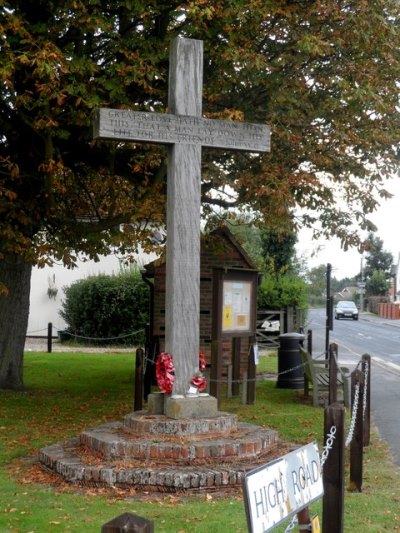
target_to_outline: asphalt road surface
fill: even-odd
[[[372,358],[371,389],[371,412],[381,437],[387,441],[392,451],[395,463],[400,465],[400,321],[380,318],[367,313],[361,313],[358,321],[348,319],[334,320],[333,331],[329,331],[329,342],[335,342],[338,346],[339,362],[352,370],[357,364],[363,354],[368,353]],[[325,310],[310,310],[307,328],[312,330],[313,342],[313,357],[319,356],[325,352]]]

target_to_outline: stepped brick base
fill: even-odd
[[[278,435],[276,431],[250,424],[238,423],[236,415],[219,412],[217,416],[192,419],[172,419],[164,415],[155,415],[142,411],[128,414],[122,422],[112,422],[82,432],[80,436],[61,444],[54,444],[40,450],[39,459],[44,467],[56,472],[69,482],[85,484],[142,488],[146,490],[176,491],[231,487],[241,484],[245,472],[268,461],[268,455],[278,447]]]

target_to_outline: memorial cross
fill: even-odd
[[[200,286],[200,214],[201,192],[201,146],[207,147],[258,152],[269,151],[270,132],[268,126],[232,121],[225,121],[202,118],[203,41],[177,38],[172,41],[170,53],[169,88],[168,104],[170,113],[152,113],[129,110],[101,108],[96,111],[94,126],[94,138],[122,141],[132,141],[164,144],[169,145],[167,173],[167,231],[166,264],[165,339],[165,351],[171,353],[175,367],[175,380],[173,394],[179,396],[187,393],[191,379],[198,370],[199,360]]]

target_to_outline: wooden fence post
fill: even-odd
[[[307,330],[307,350],[311,356],[312,354],[313,349],[312,345],[313,343],[312,334],[312,330]]]
[[[146,519],[137,515],[130,513],[124,513],[107,523],[102,526],[101,533],[154,533],[154,522]]]
[[[248,386],[248,374],[247,370],[243,372],[242,381],[242,397],[241,402],[244,406],[247,402]]]
[[[337,363],[338,351],[338,345],[335,343],[331,343],[329,347],[329,405],[337,402],[337,385],[338,367]]]
[[[233,378],[233,365],[231,364],[230,363],[227,367],[227,398],[231,398],[233,395],[233,382],[232,384]]]
[[[235,396],[239,395],[240,387],[240,364],[241,342],[241,337],[233,337],[232,340],[232,395]]]
[[[134,411],[142,410],[143,406],[143,388],[144,384],[143,375],[143,366],[144,352],[142,348],[138,348],[136,351],[135,372],[135,381],[134,404]]]
[[[336,403],[325,408],[324,417],[324,442],[327,441],[327,435],[331,432],[331,428],[336,428],[335,439],[324,464],[322,473],[324,490],[323,503],[322,533],[343,533],[344,529],[344,501],[345,479],[345,443],[344,432],[345,410],[343,405]]]
[[[363,425],[363,445],[368,446],[370,442],[370,407],[371,385],[371,356],[365,353],[362,357],[362,370],[364,374],[364,379],[366,376],[366,399],[364,416]],[[364,408],[364,402],[363,404],[363,410]]]
[[[144,390],[144,400],[147,401],[148,396],[151,392],[152,378],[152,369],[150,368],[153,362],[151,355],[151,348],[153,348],[153,345],[151,341],[151,334],[150,325],[148,322],[145,327],[145,356],[147,360],[143,386]]]
[[[307,330],[306,335],[306,346],[305,348],[312,357],[312,330]],[[310,385],[305,371],[304,373],[304,396],[307,397],[309,396],[309,393]],[[302,344],[304,345],[304,340]]]
[[[298,525],[300,526],[299,531],[303,531],[303,528],[301,526],[309,526],[311,522],[310,512],[308,507],[307,507],[298,512],[297,515]]]
[[[218,399],[218,403],[221,399],[221,390],[222,368],[222,339],[217,340],[212,340],[211,347],[211,359],[210,382],[210,394]]]
[[[350,489],[360,492],[362,491],[363,463],[363,405],[362,398],[363,392],[364,376],[361,370],[356,369],[352,372],[351,377],[352,400],[351,403],[352,407],[351,412],[353,413],[356,408],[357,410],[357,414],[355,422],[354,429],[350,445]],[[359,392],[357,404],[356,403],[356,393],[357,387]]]
[[[247,404],[254,404],[256,395],[256,369],[254,347],[254,343],[255,339],[252,337],[249,338],[250,347],[248,361],[247,377],[248,381],[247,386]]]

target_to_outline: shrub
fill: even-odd
[[[307,285],[302,279],[295,275],[289,274],[278,275],[274,274],[265,274],[261,283],[258,288],[257,303],[259,309],[279,309],[290,306],[307,309]]]
[[[149,319],[149,288],[143,281],[139,271],[135,269],[118,275],[102,275],[92,276],[78,281],[67,287],[63,288],[65,295],[60,314],[68,325],[68,331],[82,337],[93,339],[110,339],[103,342],[114,344],[123,342],[137,345],[144,342],[144,328]]]

